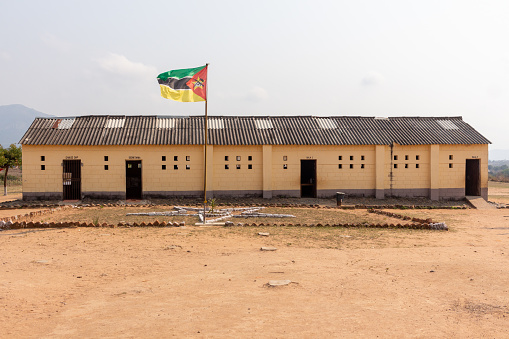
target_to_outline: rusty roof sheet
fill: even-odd
[[[324,117],[302,116],[272,116],[268,117],[240,116],[208,116],[209,144],[214,145],[389,145],[393,143],[404,145],[443,144],[490,144],[487,139],[459,117],[393,117],[385,118],[342,116]],[[20,141],[21,145],[198,145],[204,143],[204,116],[177,117],[173,116],[82,116],[69,118],[36,118]]]

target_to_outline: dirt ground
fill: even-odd
[[[41,229],[0,231],[0,338],[16,338],[122,337],[127,338],[182,337],[299,337],[335,337],[500,338],[509,337],[509,210],[470,210],[404,210],[397,213],[447,222],[450,231],[337,228],[262,227],[102,228]],[[289,286],[267,287],[268,280],[292,280]],[[277,251],[259,251],[262,246],[275,246]],[[257,232],[270,232],[268,237],[259,236]]]

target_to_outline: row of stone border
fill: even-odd
[[[238,223],[236,224],[232,223],[228,226],[247,227],[304,227],[308,228],[321,227],[365,228],[400,229],[412,229],[435,230],[448,230],[444,223],[418,223],[400,224],[360,223],[356,224],[352,223],[324,224],[316,223],[318,224],[292,224],[276,223],[272,224],[258,223]],[[105,228],[126,227],[179,227],[184,226],[183,223],[160,222],[148,223],[120,223],[116,225],[104,223],[100,224],[73,222],[60,222],[56,223],[52,222],[48,223],[19,221],[11,222],[10,221],[0,225],[0,229],[23,229],[46,228],[65,228],[88,227],[101,227]]]
[[[433,223],[433,221],[431,218],[423,219],[412,217],[406,216],[404,215],[382,210],[376,209],[368,209],[368,212],[380,215],[384,215],[390,217],[399,219],[404,220],[410,220],[418,223],[425,224]]]
[[[24,219],[25,218],[32,218],[36,216],[39,216],[56,213],[55,212],[67,209],[74,208],[74,206],[68,205],[64,206],[61,206],[44,210],[34,211],[28,213],[16,215],[8,217],[0,218],[0,225],[1,227],[1,222],[6,222],[10,221],[11,222],[20,221]]]
[[[335,206],[312,204],[302,204],[260,203],[248,204],[250,203],[243,203],[239,204],[218,204],[218,207],[222,207],[226,206],[231,207],[265,207],[288,208],[306,208],[329,209],[340,209],[344,210],[359,209],[441,209],[468,209],[467,205],[459,206],[438,206],[416,205],[355,205]],[[73,206],[84,208],[89,207],[130,207],[134,208],[147,207],[172,207],[176,204],[133,204],[111,203],[106,203],[102,204],[82,204],[72,205],[50,204],[32,204],[0,205],[0,210],[28,209],[45,208],[55,208]],[[179,204],[182,206],[198,206],[195,204],[188,203],[190,204]],[[509,208],[509,205],[500,207],[498,208]]]

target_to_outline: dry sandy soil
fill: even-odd
[[[130,338],[179,337],[335,337],[500,338],[509,337],[509,210],[471,210],[406,210],[397,212],[446,222],[450,231],[373,229],[261,227],[109,228],[88,228],[9,230],[0,232],[0,338],[126,337]],[[287,286],[267,287],[267,281],[287,279],[295,282]],[[274,246],[278,251],[262,252],[260,246]],[[268,237],[259,236],[257,232],[270,232]]]

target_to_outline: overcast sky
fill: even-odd
[[[147,115],[203,115],[205,103],[180,103],[161,98],[156,76],[160,73],[173,69],[195,67],[209,63],[209,115],[261,115],[460,116],[493,142],[492,149],[509,149],[509,42],[509,1],[429,1],[360,1],[276,1],[149,1],[72,1],[0,0],[0,105],[21,104],[49,114],[62,116],[106,114]]]

